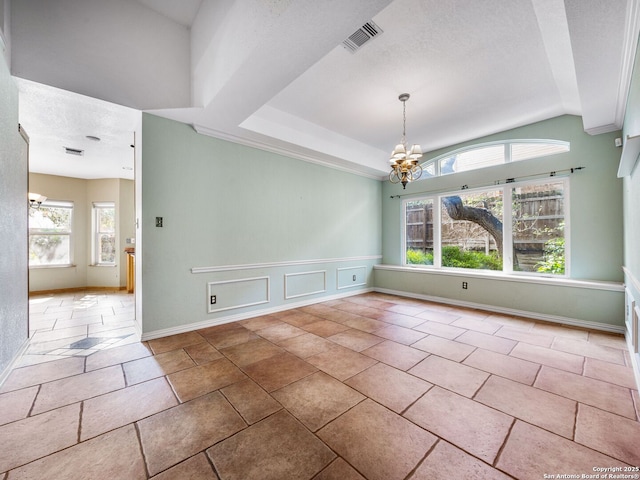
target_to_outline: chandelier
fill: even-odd
[[[415,180],[419,179],[422,173],[422,169],[418,162],[422,155],[421,147],[417,144],[413,144],[409,150],[406,139],[406,102],[411,96],[407,93],[403,93],[398,98],[403,104],[403,131],[401,141],[394,149],[391,155],[390,161],[391,171],[389,177],[390,182],[394,184],[398,183],[402,183],[404,189],[406,189],[406,184]]]
[[[33,208],[39,208],[43,202],[47,200],[47,197],[39,194],[38,193],[34,193],[28,192],[28,194],[29,206]]]

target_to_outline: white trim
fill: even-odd
[[[625,334],[626,341],[627,343],[627,347],[629,351],[629,355],[631,359],[632,367],[636,383],[636,388],[640,390],[640,355],[634,353],[629,337]]]
[[[624,141],[621,154],[619,166],[616,177],[621,178],[632,174],[635,169],[640,152],[640,135],[627,135]]]
[[[640,387],[640,355],[637,351],[637,335],[638,335],[637,331],[638,325],[632,325],[632,332],[627,327],[625,330],[625,337],[627,346],[631,360],[632,366],[633,371],[637,386]],[[636,304],[636,315],[640,318],[640,308]],[[631,322],[633,322],[633,313],[631,313]]]
[[[235,309],[258,305],[270,302],[270,276],[263,276],[261,277],[246,278],[211,282],[207,282],[207,313],[213,313]],[[211,289],[212,285],[218,285],[253,281],[256,280],[266,280],[266,300],[243,304],[234,305],[232,306],[212,309],[209,299],[212,294]]]
[[[194,274],[220,272],[254,269],[283,267],[305,265],[354,261],[373,260],[378,260],[382,259],[382,255],[370,255],[368,256],[334,258],[292,261],[274,262],[247,264],[230,265],[203,267],[191,267],[191,273]]]
[[[367,288],[356,291],[328,296],[320,298],[282,305],[277,307],[267,308],[245,313],[231,315],[214,319],[210,319],[179,326],[148,332],[142,334],[141,341],[147,341],[172,335],[194,331],[209,327],[233,322],[293,309],[333,300],[375,291],[371,288]]]
[[[640,292],[640,280],[638,280],[628,268],[622,265],[622,269],[625,275],[629,277],[631,283],[636,290],[636,291]]]
[[[21,359],[22,356],[26,351],[30,344],[30,338],[27,338],[23,343],[14,356],[8,364],[6,368],[0,373],[0,387],[1,387],[15,367],[17,362]]]
[[[285,300],[322,293],[326,292],[327,288],[327,270],[320,270],[316,271],[301,272],[286,274],[284,276],[284,296]],[[293,276],[299,276],[306,275],[315,274],[318,273],[323,273],[323,290],[320,290],[312,292],[304,293],[296,295],[288,295],[287,291],[288,285],[287,281],[288,277]]]
[[[464,277],[472,277],[488,279],[509,282],[515,282],[553,286],[559,286],[574,287],[595,290],[601,290],[619,292],[624,292],[624,284],[617,282],[612,282],[572,279],[541,276],[507,275],[501,272],[469,270],[471,269],[458,270],[450,269],[444,270],[420,267],[389,265],[380,264],[373,266],[374,270],[383,270],[435,275],[459,276]]]
[[[605,133],[608,133],[620,130],[621,126],[614,124],[609,124],[587,129],[584,129],[586,133],[593,136]]]
[[[613,130],[620,129],[623,125],[631,82],[638,43],[638,37],[640,30],[640,6],[638,0],[629,0],[627,3],[627,21],[625,26],[623,46],[621,58],[622,62],[620,70],[620,82],[618,88],[618,92],[616,106],[615,122],[614,126],[618,126]]]
[[[328,161],[324,161],[312,156],[303,154],[293,150],[277,146],[251,139],[241,137],[218,130],[207,127],[201,125],[193,124],[194,130],[199,134],[205,135],[238,144],[270,152],[330,168],[341,171],[376,180],[382,180],[379,174],[370,174],[354,168],[349,168],[343,165],[335,164]],[[388,178],[385,174],[384,179]]]
[[[576,326],[583,328],[604,331],[614,333],[623,334],[625,330],[624,326],[619,326],[570,318],[561,316],[542,314],[537,312],[533,312],[471,302],[456,300],[448,298],[426,295],[381,288],[375,288],[373,291],[394,295],[464,307],[528,318],[566,325]]]

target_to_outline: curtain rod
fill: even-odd
[[[585,169],[586,167],[581,166],[579,167],[573,167],[561,170],[546,172],[518,177],[509,178],[502,180],[497,180],[492,184],[479,184],[470,186],[466,184],[461,186],[459,190],[466,190],[472,188],[477,188],[494,186],[513,183],[523,180],[535,178],[543,178],[547,176],[551,177],[555,177],[562,173],[569,175],[577,171]],[[421,194],[436,194],[450,192],[452,189],[443,189],[445,190],[433,191],[426,191],[411,193],[400,195],[391,195],[390,198],[399,198]]]

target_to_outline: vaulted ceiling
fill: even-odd
[[[56,127],[56,111],[63,111],[69,92],[82,95],[74,101],[94,105],[92,132],[82,128],[91,122],[85,113],[75,125],[70,120],[51,137],[69,134],[102,136],[117,124],[124,145],[131,144],[130,116],[141,110],[190,124],[199,132],[380,178],[387,174],[389,153],[402,134],[402,106],[397,95],[411,93],[407,106],[407,135],[411,143],[421,143],[424,152],[564,114],[582,115],[585,132],[596,134],[621,129],[638,32],[638,0],[320,0],[111,0],[13,0],[11,7],[11,64],[21,90],[21,120],[32,138],[32,166],[43,171],[54,164],[60,166],[66,159],[39,161],[38,138]],[[382,31],[352,53],[341,43],[369,21]],[[38,97],[47,97],[39,83],[48,86],[51,117],[44,121]],[[124,114],[120,125],[109,115],[101,116],[101,107]],[[65,108],[68,121],[75,108]]]

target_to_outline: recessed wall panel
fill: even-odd
[[[364,266],[359,266],[355,267],[337,268],[337,289],[342,289],[365,285],[366,283],[366,274],[367,268]]]
[[[295,298],[326,292],[326,270],[319,271],[303,272],[299,273],[285,274],[285,299]]]
[[[262,304],[269,303],[270,299],[270,277],[269,276],[259,277],[211,282],[207,283],[207,297],[208,313],[212,313]]]

